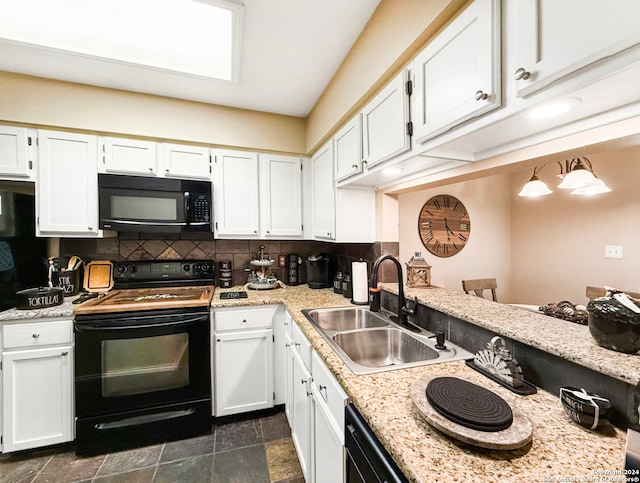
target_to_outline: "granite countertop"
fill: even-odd
[[[611,426],[606,433],[589,431],[574,423],[565,415],[557,395],[540,390],[534,395],[523,397],[518,396],[466,366],[463,361],[398,370],[369,375],[354,375],[300,311],[304,309],[350,305],[348,300],[330,289],[310,290],[305,285],[264,292],[250,292],[247,299],[222,301],[214,294],[213,307],[264,304],[283,302],[296,322],[407,477],[415,482],[454,481],[517,482],[534,481],[593,481],[605,472],[624,468],[625,432]],[[441,433],[428,424],[414,406],[410,396],[411,388],[421,376],[455,376],[486,387],[520,408],[533,424],[533,442],[519,450],[501,451],[482,449],[455,440]],[[408,295],[429,306],[509,336],[533,318],[535,324],[555,324],[555,319],[443,289],[428,288],[425,294],[422,290],[408,289]],[[581,351],[561,342],[552,351],[563,357],[563,346],[569,358]],[[397,289],[397,284],[381,284],[382,288],[391,292]],[[536,327],[532,325],[526,333],[533,343]],[[588,342],[584,335],[576,340],[580,347]],[[549,339],[556,336],[547,331]],[[470,307],[467,315],[465,303]]]
[[[606,473],[624,468],[625,432],[611,426],[606,433],[590,431],[574,423],[565,415],[557,395],[540,390],[536,394],[524,397],[518,396],[466,366],[462,361],[357,376],[352,373],[300,311],[304,309],[350,305],[348,300],[331,289],[311,290],[306,285],[265,291],[249,291],[247,299],[219,300],[219,293],[242,288],[216,289],[212,303],[213,308],[284,303],[293,318],[407,477],[414,482],[455,481],[516,482],[529,481],[597,481],[615,481],[606,477]],[[448,290],[431,287],[427,289],[407,289],[407,297],[416,297],[423,304],[478,325],[619,378],[627,382],[640,380],[640,364],[636,362],[637,356],[620,354],[597,347],[585,327]],[[456,376],[480,385],[498,394],[510,403],[520,408],[533,425],[533,441],[519,450],[502,451],[483,449],[452,439],[430,426],[414,406],[410,396],[411,387],[423,376]],[[65,304],[56,308],[33,311],[10,310],[0,314],[0,321],[72,315],[72,304],[65,299]],[[381,288],[393,293],[397,292],[397,284],[381,284]],[[625,361],[625,374],[615,368],[621,360]]]

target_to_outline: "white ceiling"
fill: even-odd
[[[39,47],[3,39],[2,19],[0,19],[0,70],[92,85],[288,115],[306,117],[310,112],[381,0],[244,0],[239,80],[237,84],[212,80]],[[24,29],[31,28],[28,16],[24,18]]]

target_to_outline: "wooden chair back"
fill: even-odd
[[[484,298],[484,290],[491,290],[492,297],[493,301],[497,302],[496,290],[497,288],[497,283],[495,278],[490,278],[486,279],[482,279],[462,280],[462,286],[464,291],[468,294],[472,291],[477,296]]]
[[[601,287],[586,286],[586,294],[587,298],[592,299],[605,296],[606,294],[606,288]],[[640,299],[640,293],[631,292],[629,291],[623,290],[627,295],[635,299]]]

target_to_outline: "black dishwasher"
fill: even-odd
[[[353,405],[348,404],[345,411],[345,444],[347,456],[346,461],[346,483],[408,483],[408,481],[376,436]]]

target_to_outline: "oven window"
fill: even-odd
[[[111,195],[111,218],[118,219],[151,220],[177,221],[177,201],[172,198],[133,196]]]
[[[189,385],[189,337],[187,333],[180,333],[168,335],[128,339],[102,340],[102,389],[103,397],[125,396],[184,387]]]

